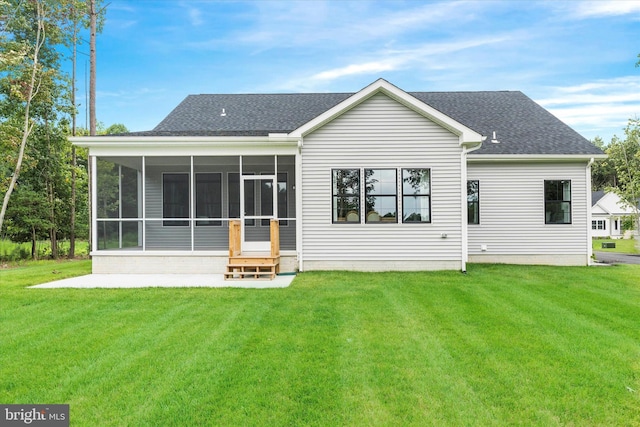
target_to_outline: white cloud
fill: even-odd
[[[394,61],[387,61],[383,62],[372,62],[360,64],[353,64],[340,68],[333,69],[321,72],[312,76],[311,79],[318,80],[331,80],[346,76],[358,74],[366,74],[375,73],[392,70],[396,68],[396,65],[392,63]]]
[[[202,12],[198,9],[194,8],[190,8],[189,7],[188,12],[190,23],[193,26],[199,26],[203,24],[204,22],[202,15]]]
[[[640,93],[640,76],[625,76],[606,80],[598,80],[573,86],[552,88],[552,97],[536,100],[543,106],[548,109],[555,115],[587,136],[602,135],[606,139],[616,133],[621,133],[622,128],[626,125],[628,119],[640,117],[640,97],[636,94]]]
[[[161,93],[165,92],[165,89],[154,89],[141,87],[134,90],[128,90],[124,89],[116,91],[97,91],[97,98],[106,98],[129,99],[136,99],[143,95],[152,95]]]
[[[385,49],[379,52],[374,52],[371,56],[379,57],[379,60],[370,61],[364,60],[359,63],[352,63],[345,66],[330,69],[313,74],[309,80],[328,82],[344,77],[363,74],[376,74],[387,71],[392,71],[411,67],[436,69],[440,67],[441,61],[437,59],[441,54],[450,57],[452,53],[480,46],[497,43],[511,38],[508,37],[491,37],[493,38],[463,40],[444,43],[430,43],[412,48],[402,49]]]
[[[601,17],[625,15],[636,13],[640,13],[640,1],[634,0],[625,0],[621,1],[617,0],[601,0],[597,1],[586,1],[575,4],[575,14],[579,17],[589,18],[592,17]]]
[[[408,2],[405,7],[399,7],[398,2],[342,1],[323,1],[250,2],[251,6],[256,8],[255,21],[236,36],[238,42],[254,45],[258,49],[293,47],[358,46],[371,42],[384,43],[392,43],[395,37],[404,37],[414,32],[424,32],[436,26],[441,27],[448,23],[459,26],[477,18],[475,11],[491,8],[491,2],[457,1],[431,2]]]

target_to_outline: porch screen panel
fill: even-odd
[[[96,245],[98,250],[128,249],[140,247],[142,243],[141,236],[142,227],[141,212],[141,200],[142,184],[141,180],[142,162],[141,157],[98,157],[96,173],[97,183],[96,193],[97,199],[97,215],[96,222],[97,240]]]
[[[122,218],[138,218],[139,216],[140,208],[138,198],[140,185],[139,178],[139,174],[137,170],[122,166],[121,171],[122,189],[121,193],[122,207]]]
[[[119,167],[117,163],[99,158],[97,160],[97,214],[99,219],[114,218],[118,218],[120,209],[119,195],[120,183]]]
[[[189,174],[185,173],[165,173],[163,176],[163,218],[189,218]],[[189,221],[184,221],[174,220],[172,221],[164,221],[163,226],[189,226]]]
[[[277,176],[277,211],[273,213],[273,202],[271,183],[266,181],[262,181],[261,188],[261,203],[262,211],[261,215],[270,215],[274,213],[275,218],[288,218],[288,209],[287,172],[279,172]],[[280,220],[278,225],[283,226],[289,225],[288,224],[287,220]],[[261,222],[263,226],[269,226],[269,220],[263,219]]]
[[[196,221],[196,226],[221,226],[223,222],[210,220],[212,218],[222,218],[222,181],[220,173],[196,173],[196,218],[208,218],[209,220],[200,220]]]
[[[296,214],[295,209],[295,189],[296,185],[295,178],[295,156],[278,156],[277,159],[278,183],[278,218],[295,218]],[[280,227],[291,225],[286,221],[280,221]]]
[[[237,173],[228,173],[228,204],[229,218],[240,218],[240,175]],[[253,181],[245,181],[245,205],[246,215],[255,215],[255,186]],[[255,225],[255,220],[246,220],[246,225],[252,226]]]
[[[273,175],[275,172],[275,156],[242,156],[242,175],[264,174],[268,174]]]

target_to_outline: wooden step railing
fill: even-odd
[[[270,253],[260,253],[242,254],[241,249],[241,222],[237,220],[229,221],[229,261],[224,275],[225,279],[274,279],[279,272],[280,262],[279,227],[279,221],[275,219],[271,219],[270,224]]]

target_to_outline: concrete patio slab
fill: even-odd
[[[224,280],[223,274],[92,274],[73,278],[59,280],[34,286],[30,288],[136,288],[159,287],[181,287],[240,288],[254,288],[258,289],[277,288],[284,288],[289,286],[296,275],[279,275],[273,280]]]

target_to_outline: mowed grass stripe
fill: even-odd
[[[524,403],[535,400],[526,397],[539,394],[538,399],[541,403],[537,411],[531,412],[536,406],[529,404],[525,405],[530,411],[526,418],[555,423],[555,415],[546,420],[547,407],[571,405],[574,415],[581,410],[587,417],[594,411],[593,402],[580,395],[593,392],[588,387],[580,388],[580,380],[592,371],[597,372],[599,376],[590,380],[592,385],[596,380],[599,385],[604,378],[610,378],[610,371],[597,364],[601,359],[593,356],[588,348],[583,350],[584,334],[594,342],[601,340],[606,332],[598,322],[586,322],[582,313],[566,308],[574,299],[564,301],[539,295],[540,285],[530,286],[524,274],[524,283],[508,283],[496,276],[496,286],[469,289],[474,296],[485,296],[470,308],[458,311],[454,316],[463,319],[463,326],[447,333],[452,346],[462,337],[464,343],[461,351],[475,351],[482,356],[474,361],[479,365],[468,369],[470,376],[479,373],[478,380],[489,384],[502,383],[502,387],[495,388],[490,400],[496,403],[504,402],[510,406],[517,406],[521,398]],[[560,391],[566,390],[566,394],[553,395],[539,392],[548,388],[551,383]],[[627,393],[619,381],[608,385],[621,393]],[[633,352],[629,352],[619,366],[628,366]],[[637,340],[626,342],[633,348],[637,349]],[[458,300],[452,307],[462,308]],[[562,369],[553,370],[558,366],[566,366]],[[539,273],[545,269],[536,268]],[[443,324],[451,325],[450,321]]]
[[[269,290],[215,289],[56,290],[24,289],[25,281],[0,271],[0,402],[70,402],[73,425],[512,425],[640,425],[640,327],[640,268],[633,266],[609,268],[566,268],[471,265],[467,276],[456,272],[383,273],[318,272],[301,274],[290,288]]]

